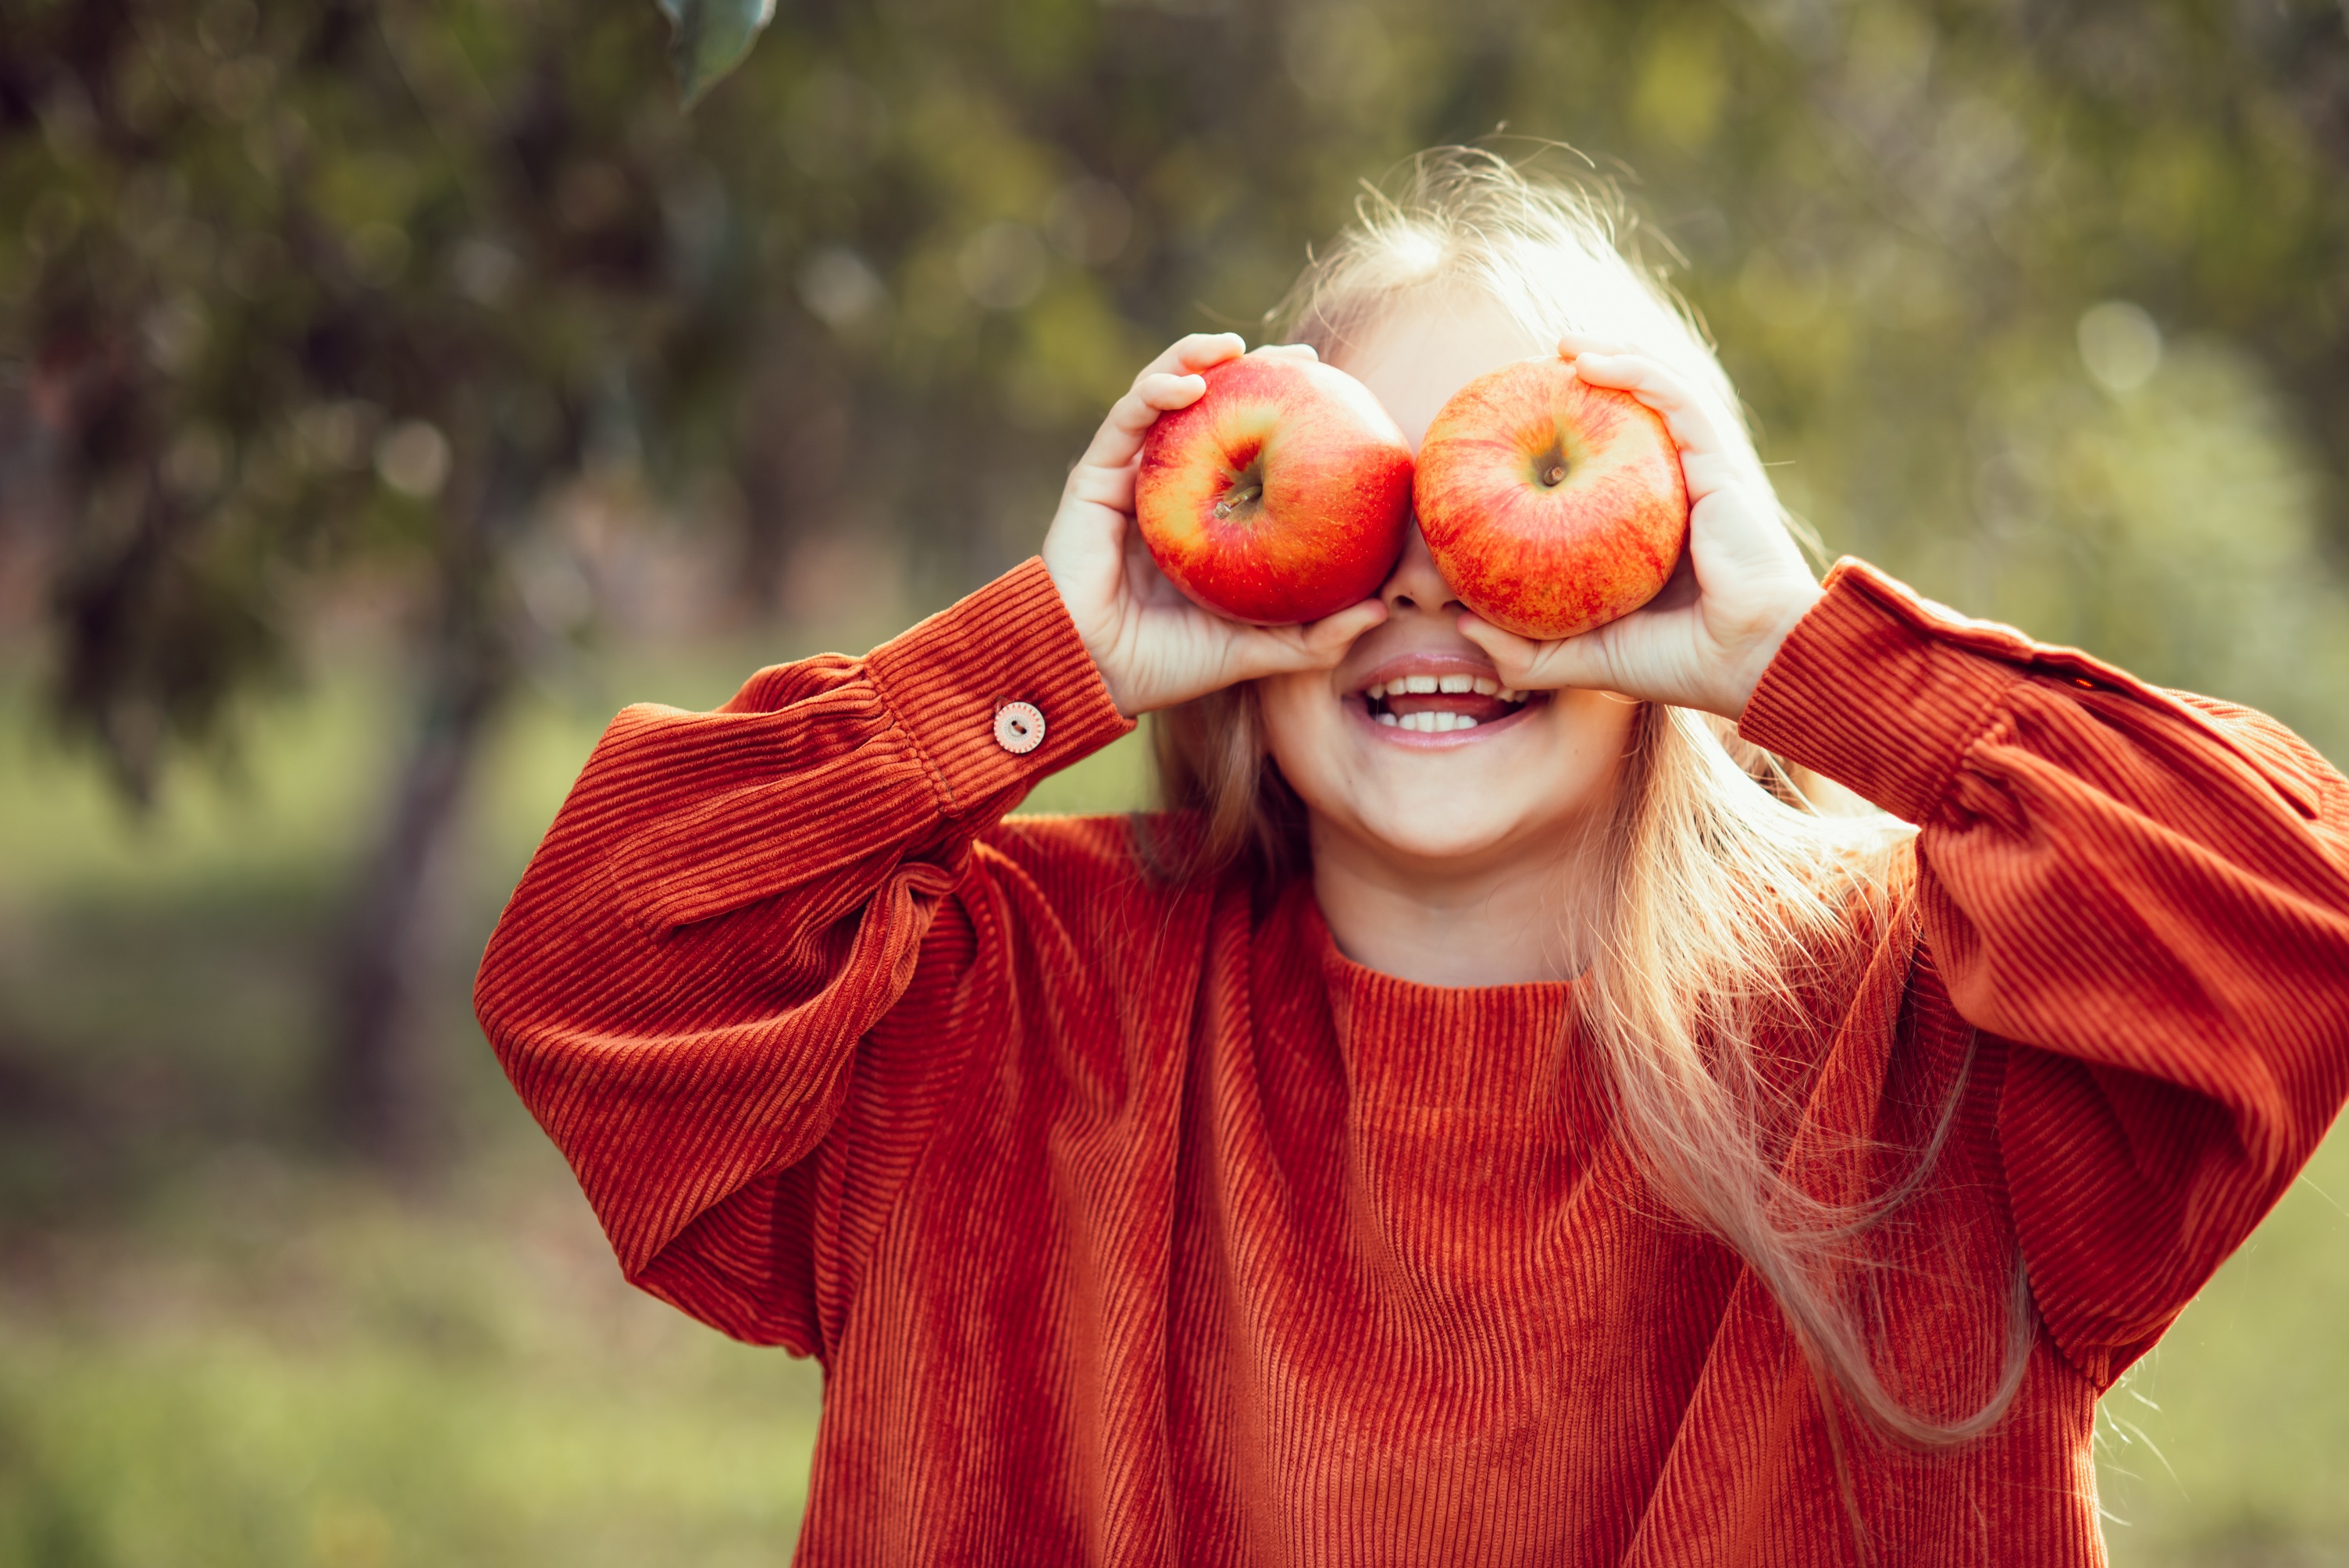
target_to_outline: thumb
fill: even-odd
[[[1456,624],[1461,633],[1492,658],[1504,685],[1528,691],[1567,688],[1614,689],[1612,665],[1600,634],[1606,628],[1556,641],[1538,641],[1506,631],[1470,613],[1464,613]]]
[[[1371,598],[1299,628],[1302,645],[1313,661],[1304,668],[1327,668],[1335,666],[1361,635],[1383,623],[1389,616],[1389,608],[1382,599]]]
[[[1301,673],[1332,668],[1340,663],[1359,637],[1388,618],[1388,606],[1380,599],[1368,599],[1312,623],[1285,627],[1247,629],[1234,645],[1231,680],[1243,680],[1268,675]]]

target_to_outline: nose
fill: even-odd
[[[1392,616],[1411,610],[1448,617],[1464,608],[1442,579],[1415,521],[1411,526],[1403,553],[1379,593]]]

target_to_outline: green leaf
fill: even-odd
[[[774,0],[657,0],[661,9],[673,24],[671,58],[678,77],[683,102],[688,108],[740,64],[773,15]]]

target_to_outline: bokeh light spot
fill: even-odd
[[[401,422],[385,433],[375,448],[375,465],[379,477],[391,489],[414,500],[429,500],[440,492],[448,477],[451,455],[447,438],[436,426],[419,418]]]
[[[2151,379],[2160,365],[2164,344],[2158,326],[2143,308],[2127,301],[2111,299],[2091,307],[2080,316],[2075,334],[2081,360],[2093,379],[2116,395],[2134,391]]]

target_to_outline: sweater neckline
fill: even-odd
[[[1488,986],[1445,986],[1403,979],[1359,964],[1340,952],[1307,878],[1299,878],[1288,891],[1288,917],[1303,946],[1318,960],[1340,1047],[1356,1102],[1512,1115],[1555,1115],[1562,1098],[1577,1109],[1587,1109],[1591,1085],[1571,1013],[1578,981],[1531,981]]]
[[[1561,981],[1514,982],[1485,986],[1452,986],[1413,981],[1382,972],[1348,957],[1340,947],[1315,895],[1310,876],[1299,876],[1291,884],[1287,894],[1302,904],[1301,916],[1325,964],[1334,973],[1343,973],[1363,984],[1375,983],[1406,991],[1426,994],[1427,999],[1498,995],[1502,994],[1539,995],[1564,1003],[1580,985],[1581,976]]]

